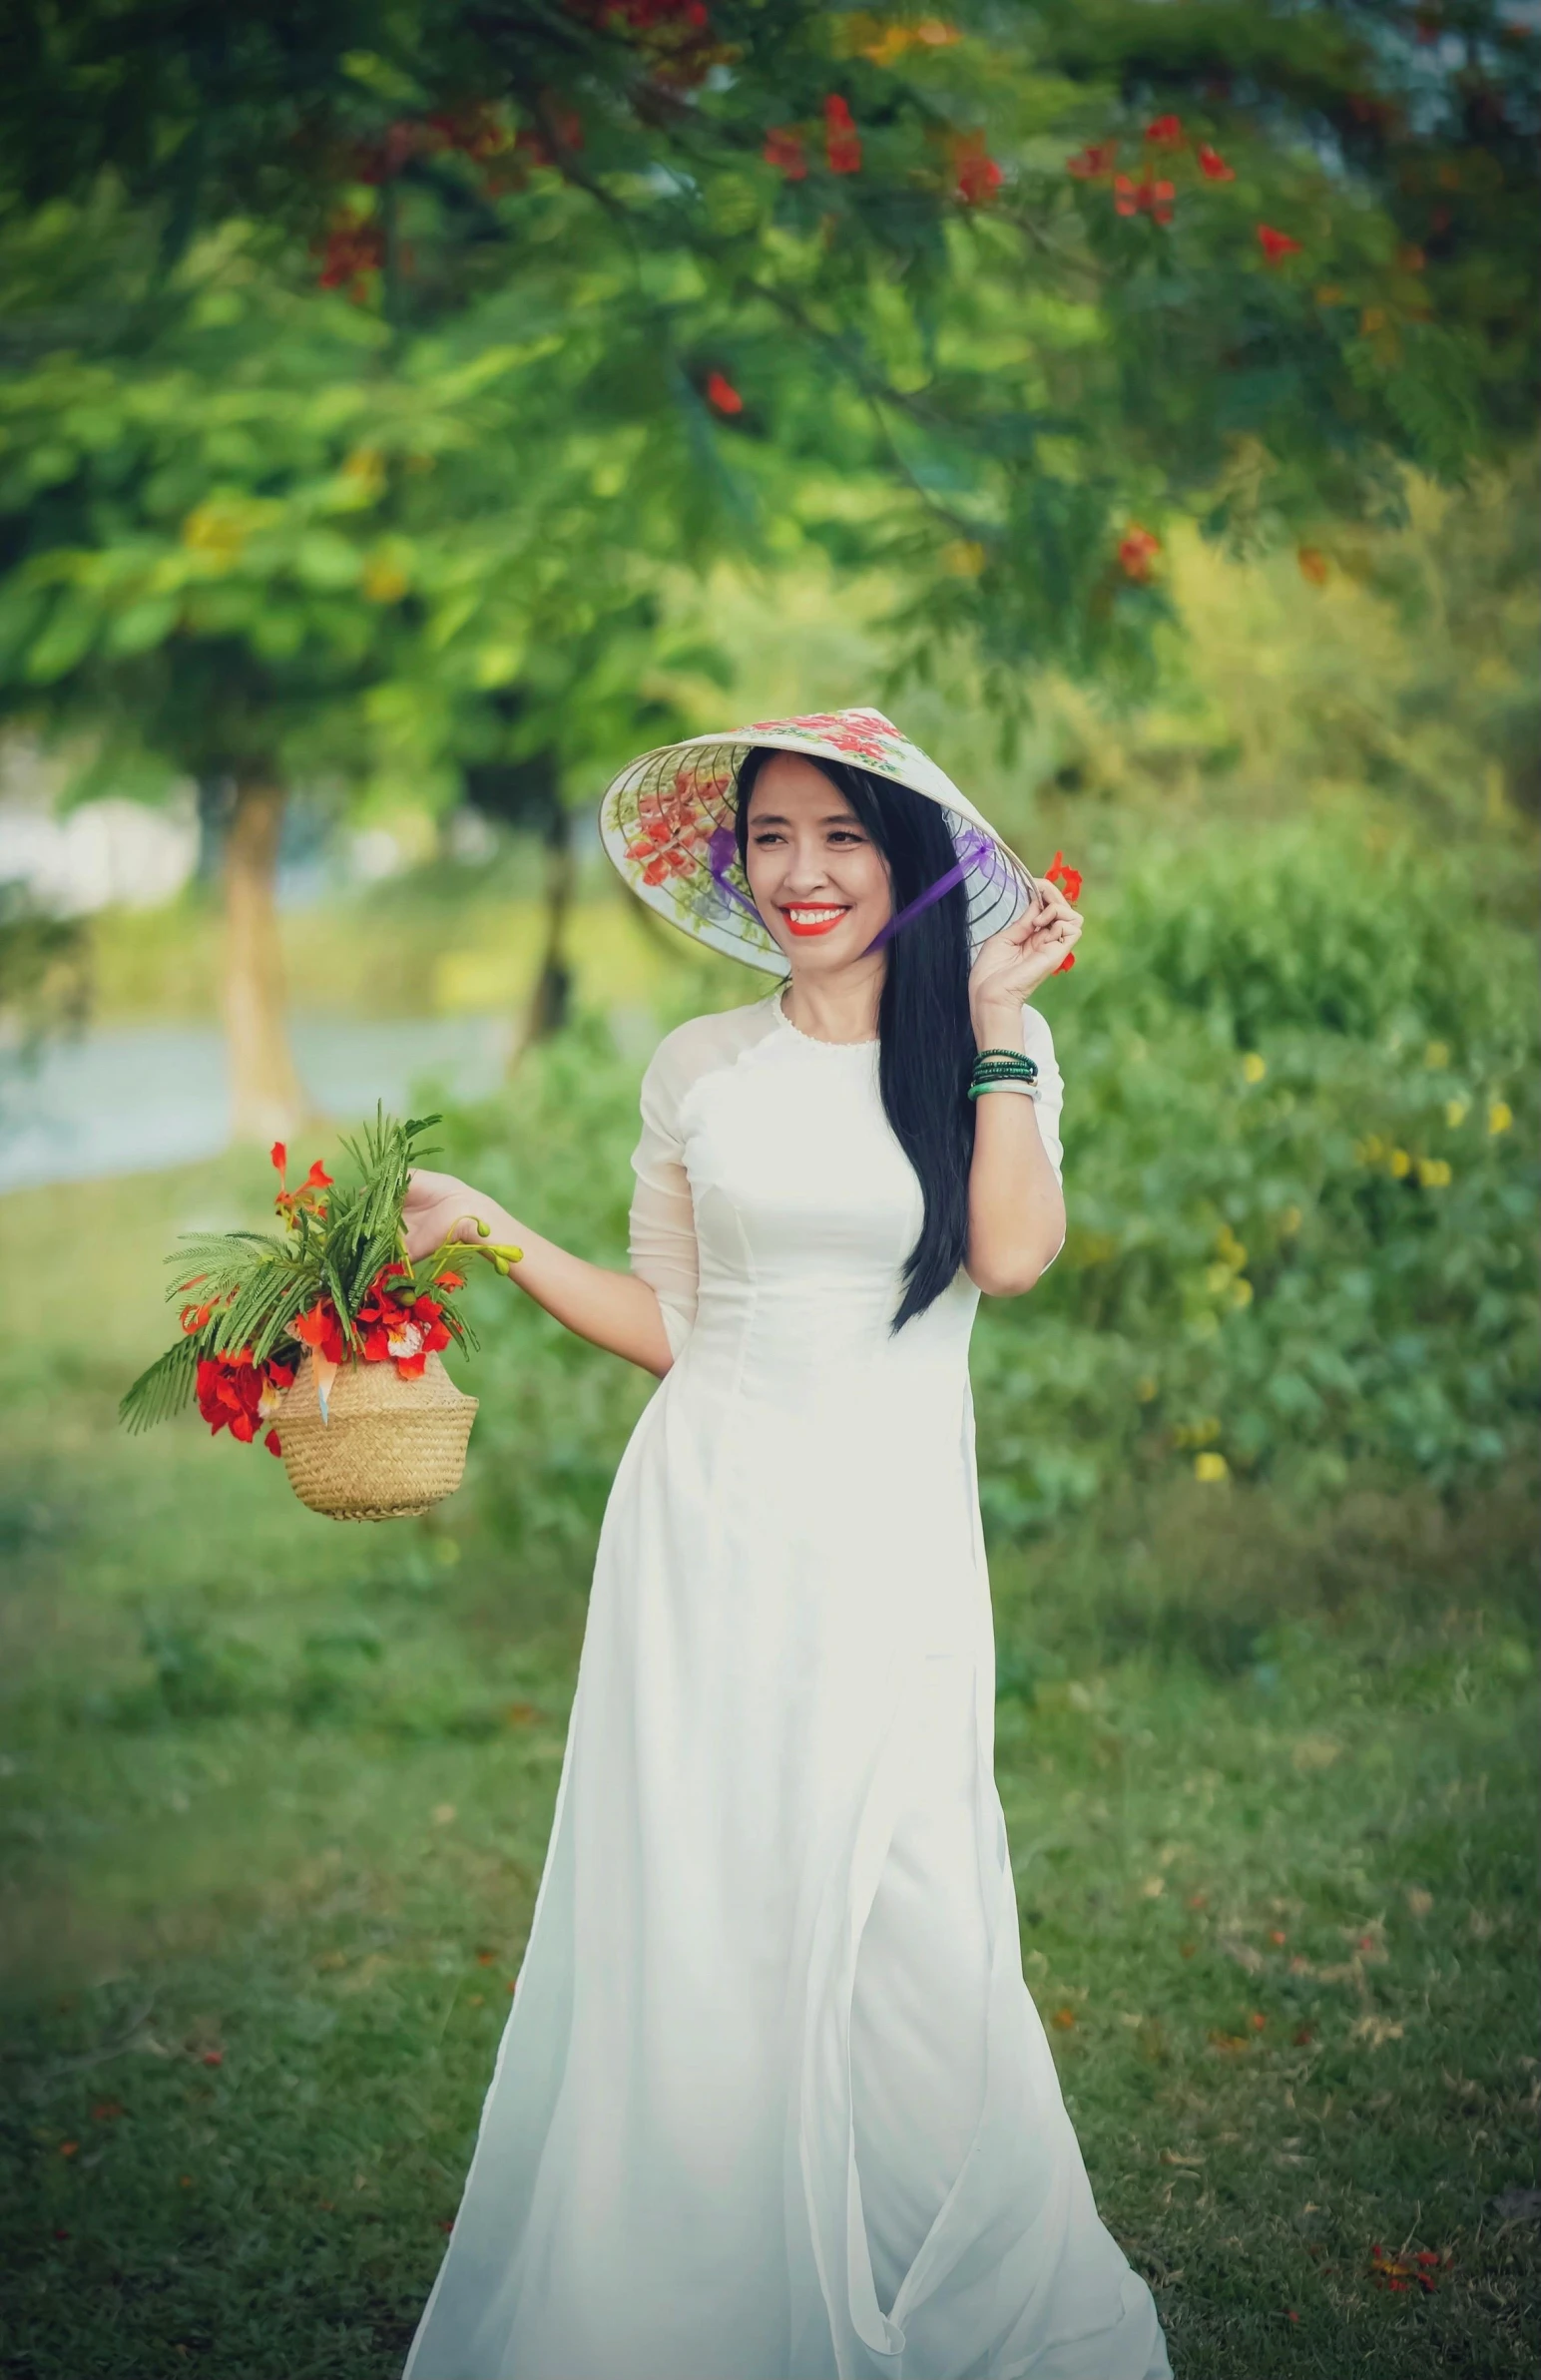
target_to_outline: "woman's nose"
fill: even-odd
[[[822,853],[817,847],[794,850],[788,866],[785,882],[788,889],[800,893],[812,892],[826,883]]]

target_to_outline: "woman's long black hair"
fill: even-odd
[[[966,889],[960,882],[909,922],[888,942],[878,1016],[880,1093],[886,1116],[919,1181],[924,1199],[923,1227],[903,1267],[904,1293],[890,1328],[895,1332],[947,1288],[966,1258],[967,1198],[974,1133],[973,1104],[966,1095],[976,1051],[968,997],[970,961]],[[849,803],[888,867],[894,912],[906,905],[953,866],[958,858],[943,811],[930,799],[850,764],[807,755]],[[750,799],[760,770],[774,752],[755,746],[738,771],[735,827],[739,861],[747,874]]]

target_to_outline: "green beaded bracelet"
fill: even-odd
[[[1000,1055],[982,1056],[976,1061],[971,1074],[971,1080],[992,1079],[1008,1076],[1032,1081],[1037,1079],[1038,1070],[1033,1060],[1020,1053],[1014,1056]]]
[[[976,1066],[982,1061],[988,1059],[1007,1059],[1033,1068],[1036,1074],[1036,1064],[1022,1049],[1000,1048],[988,1048],[980,1051],[975,1062]]]

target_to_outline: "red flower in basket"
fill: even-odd
[[[329,1362],[340,1366],[347,1352],[339,1320],[329,1298],[321,1298],[307,1311],[295,1317],[291,1327],[293,1336]]]
[[[429,1353],[439,1352],[450,1343],[451,1333],[442,1319],[443,1304],[424,1293],[404,1302],[394,1299],[385,1287],[386,1282],[405,1273],[405,1266],[394,1262],[379,1273],[358,1313],[365,1362],[394,1360],[400,1378],[421,1377]]]
[[[259,1426],[276,1408],[279,1390],[292,1384],[293,1370],[272,1357],[260,1365],[255,1364],[250,1347],[228,1354],[215,1354],[198,1360],[195,1391],[200,1413],[216,1436],[225,1427],[241,1443],[252,1443]],[[269,1430],[265,1442],[273,1454],[280,1451],[275,1431]]]

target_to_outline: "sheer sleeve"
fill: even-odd
[[[1022,1022],[1022,1047],[1038,1066],[1038,1093],[1037,1112],[1040,1135],[1058,1180],[1063,1184],[1063,1155],[1061,1128],[1064,1086],[1056,1058],[1051,1028],[1042,1013],[1029,1004],[1024,1004]]]
[[[658,1296],[672,1356],[678,1357],[695,1323],[698,1291],[699,1264],[692,1194],[679,1134],[680,1070],[670,1038],[660,1045],[645,1074],[641,1090],[641,1136],[631,1161],[636,1179],[630,1212],[629,1244],[632,1273],[646,1281]]]
[[[1063,1185],[1063,1154],[1061,1127],[1064,1085],[1055,1055],[1052,1031],[1042,1013],[1029,1004],[1024,1004],[1022,1019],[1022,1047],[1038,1066],[1037,1119],[1043,1146],[1058,1179]],[[1063,1236],[1055,1255],[1063,1250]]]

